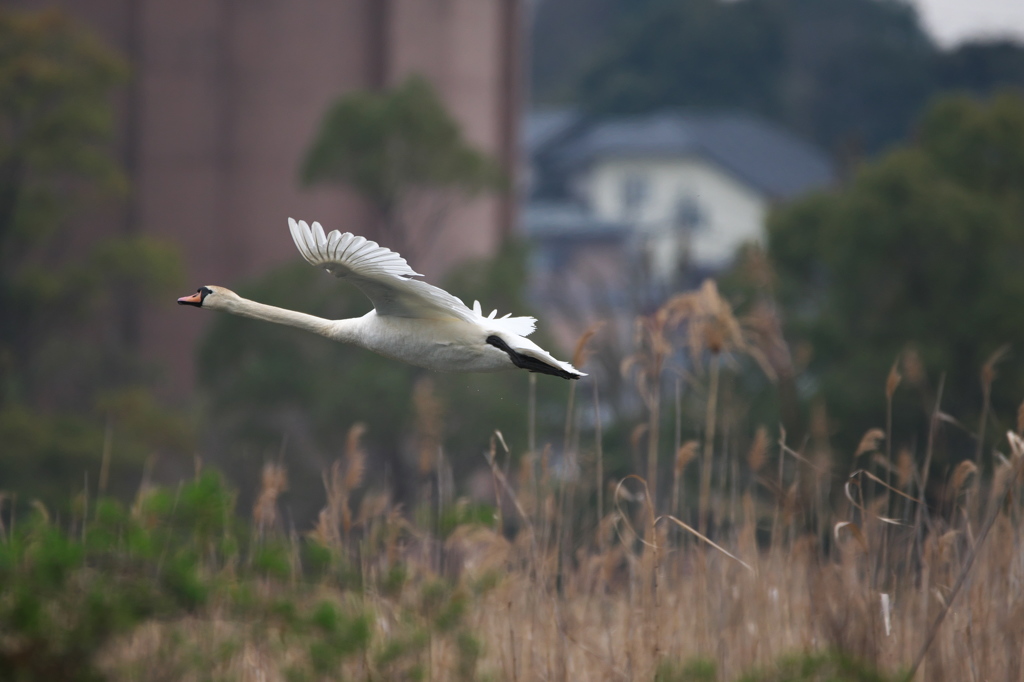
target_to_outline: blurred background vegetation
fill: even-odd
[[[961,459],[984,429],[998,434],[1013,426],[1015,408],[1024,397],[1024,368],[1017,349],[1024,327],[1013,311],[1024,294],[1024,181],[1024,96],[1008,91],[982,102],[960,94],[934,100],[917,124],[915,140],[863,166],[841,191],[817,194],[778,210],[769,222],[768,253],[778,272],[777,290],[792,340],[808,348],[807,377],[846,433],[840,441],[849,449],[857,435],[880,423],[880,377],[888,375],[890,366],[902,374],[908,390],[898,392],[897,427],[925,442],[927,417],[941,398],[941,409],[968,423],[960,434],[963,442],[945,457]],[[978,422],[989,398],[1009,422],[988,413],[992,423]]]
[[[565,1],[540,4],[531,37],[533,99],[539,104],[571,104],[594,118],[690,105],[739,108],[776,119],[833,151],[847,171],[841,186],[774,208],[760,269],[742,256],[721,278],[725,299],[742,315],[769,301],[791,356],[780,377],[768,377],[752,361],[726,366],[721,389],[747,426],[737,439],[740,448],[755,438],[751,424],[784,424],[797,443],[811,434],[814,410],[824,408],[837,452],[852,453],[863,431],[886,421],[884,378],[896,370],[904,382],[892,414],[911,441],[922,442],[936,400],[961,426],[941,461],[948,466],[974,451],[984,432],[1000,433],[1024,391],[1024,371],[1011,346],[1024,332],[1012,311],[1024,290],[1024,99],[1024,48],[1007,41],[938,49],[905,4],[872,0],[750,0],[730,4],[709,0]],[[353,424],[365,423],[373,479],[405,500],[414,500],[428,473],[445,467],[459,487],[480,469],[494,429],[502,431],[516,453],[594,433],[596,414],[575,402],[580,426],[565,428],[569,386],[519,375],[437,376],[289,330],[218,317],[198,349],[200,390],[189,409],[176,408],[155,390],[161,370],[140,358],[129,320],[143,304],[182,284],[179,253],[136,229],[98,243],[79,244],[70,219],[123,200],[132,190],[111,151],[114,96],[132,76],[126,61],[60,13],[24,14],[4,10],[0,54],[0,438],[10,453],[0,460],[2,488],[55,504],[83,485],[127,491],[156,466],[167,477],[191,470],[195,455],[230,471],[247,505],[257,488],[258,461],[287,461],[293,470],[287,502],[299,521],[315,514],[322,473],[336,459]],[[295,182],[352,189],[367,201],[385,233],[410,258],[427,248],[452,207],[482,193],[508,188],[495,162],[469,144],[426,80],[413,77],[389,91],[349,93],[329,106]],[[297,262],[238,286],[244,296],[329,317],[357,315],[367,308],[362,296]],[[529,248],[512,240],[492,260],[463,265],[440,283],[468,301],[528,315]],[[614,358],[601,360],[614,411],[602,415],[608,476],[645,470],[644,437],[633,428],[645,402],[631,382],[607,374],[638,349],[620,341]],[[672,401],[675,378],[695,369],[698,380],[652,424],[665,447],[655,454],[661,469],[672,469],[672,444],[703,436],[708,385],[700,366],[677,352],[663,359],[664,400]]]
[[[498,163],[466,142],[459,127],[429,82],[421,76],[414,75],[392,90],[384,93],[359,92],[341,97],[329,108],[318,132],[308,151],[300,173],[303,185],[331,184],[352,187],[372,208],[380,233],[380,240],[412,262],[417,260],[442,228],[455,202],[470,198],[484,191],[500,189],[505,183]]]
[[[531,74],[537,103],[578,105],[590,114],[637,113],[679,106],[736,107],[772,118],[848,161],[855,161],[908,138],[928,101],[945,91],[965,91],[982,97],[1009,85],[1024,87],[1024,48],[1010,40],[968,41],[952,49],[940,49],[925,31],[914,8],[909,3],[868,0],[753,0],[723,3],[716,0],[561,0],[540,3],[534,29]]]
[[[155,450],[185,451],[192,446],[192,430],[187,421],[161,407],[147,388],[159,369],[146,365],[134,350],[135,341],[118,322],[133,306],[169,292],[182,281],[177,248],[134,232],[88,244],[69,228],[72,218],[116,201],[131,190],[110,146],[114,129],[113,94],[130,76],[129,64],[85,30],[55,11],[29,15],[5,10],[0,13],[0,442],[5,443],[0,472],[3,489],[55,502],[83,484],[83,476],[100,476],[91,483],[128,492],[137,485],[144,459]]]
[[[1006,586],[1019,578],[1019,496],[1012,496],[1024,455],[1024,370],[1020,306],[1024,292],[1024,47],[1006,40],[937,48],[907,4],[877,0],[558,0],[539,4],[531,38],[533,101],[579,109],[587,120],[682,107],[726,107],[767,116],[825,147],[844,169],[839,185],[772,207],[763,245],[745,245],[730,268],[693,291],[673,291],[619,329],[594,325],[574,348],[556,348],[543,320],[536,340],[591,374],[577,384],[523,374],[437,375],[290,329],[223,315],[212,320],[197,348],[198,386],[183,404],[162,392],[166,369],[142,354],[137,334],[139,310],[185,285],[181,252],[134,224],[102,240],[86,240],[75,227],[108,218],[135,192],[114,150],[118,102],[134,66],[62,13],[0,11],[0,680],[211,678],[270,668],[288,679],[325,679],[340,673],[376,679],[477,679],[480,660],[521,680],[537,669],[569,676],[569,660],[624,680],[637,670],[657,680],[886,679],[866,664],[906,665],[931,623],[940,624],[979,550],[979,578],[966,588],[958,616],[981,632],[967,657],[957,630],[941,632],[929,680],[963,679],[968,664],[977,679],[1020,678],[1021,609]],[[486,193],[515,190],[496,162],[470,142],[427,80],[414,76],[389,89],[349,92],[328,105],[293,182],[360,196],[383,235],[416,265],[455,207]],[[491,259],[462,263],[438,283],[465,300],[514,314],[544,315],[529,298],[531,245],[512,236]],[[327,317],[360,316],[369,306],[361,293],[295,260],[233,287],[251,299]],[[831,648],[758,671],[750,666],[808,642]],[[745,557],[705,552],[689,522]],[[245,668],[253,650],[267,659]]]

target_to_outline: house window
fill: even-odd
[[[649,191],[649,182],[646,175],[638,172],[630,172],[624,176],[621,187],[621,199],[623,210],[623,216],[627,218],[636,216],[640,211],[642,207],[647,200]]]
[[[709,221],[707,213],[698,201],[693,196],[683,196],[676,202],[674,220],[676,227],[685,233],[693,233],[708,225]]]

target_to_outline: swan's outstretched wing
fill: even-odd
[[[478,302],[471,310],[458,298],[439,288],[412,278],[419,276],[400,255],[360,236],[335,230],[326,235],[318,221],[309,226],[305,221],[289,220],[291,235],[299,251],[310,264],[323,267],[329,272],[354,284],[370,299],[378,314],[398,317],[435,319],[454,318],[525,337],[534,331],[536,320],[531,317],[511,317],[495,318],[496,312],[485,318],[480,311]]]

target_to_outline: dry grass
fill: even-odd
[[[486,457],[494,487],[495,520],[467,520],[443,537],[435,520],[471,508],[467,500],[430,499],[428,514],[402,513],[383,494],[365,493],[358,511],[351,502],[365,472],[361,425],[352,426],[345,455],[324,477],[327,504],[308,540],[328,549],[359,575],[357,588],[324,578],[296,593],[289,585],[267,583],[260,589],[311,604],[325,599],[353,613],[369,614],[373,645],[320,679],[343,679],[652,680],[661,665],[699,658],[715,662],[719,680],[736,680],[754,668],[770,669],[781,656],[795,652],[842,651],[878,668],[896,681],[917,665],[914,680],[936,682],[1024,681],[1024,552],[1019,521],[1024,513],[1024,443],[1014,432],[994,442],[993,470],[982,470],[975,452],[950,469],[935,505],[923,503],[942,416],[936,407],[930,441],[919,453],[885,429],[870,429],[852,456],[849,476],[835,470],[825,410],[816,409],[807,445],[796,447],[763,427],[749,424],[747,440],[715,438],[717,391],[705,391],[706,410],[695,417],[705,434],[663,453],[657,441],[663,373],[678,350],[709,369],[688,379],[706,388],[725,354],[759,352],[717,292],[707,287],[637,323],[638,352],[623,365],[636,381],[649,417],[633,431],[635,450],[645,441],[644,478],[607,482],[601,474],[601,429],[590,452],[575,423],[566,423],[563,448],[574,450],[578,476],[568,481],[555,476],[548,447],[513,458],[499,433]],[[103,668],[114,680],[198,679],[285,680],[308,643],[283,627],[232,618],[215,604],[185,620],[146,624],[104,651]],[[424,477],[435,472],[442,449],[441,410],[427,383],[417,386],[417,455]],[[288,482],[282,468],[268,464],[254,515],[261,536],[280,533],[275,501]],[[460,603],[458,626],[446,631],[428,605],[440,586],[449,603]],[[902,379],[896,365],[881,381],[890,425],[892,398]],[[650,491],[662,468],[673,493],[660,502]],[[921,382],[912,352],[900,359],[909,385]],[[405,653],[387,659],[387,645],[406,641]],[[581,367],[593,330],[580,343],[575,358]],[[981,375],[990,385],[999,355],[994,355]],[[687,514],[699,513],[699,529],[684,524]]]
[[[753,667],[770,665],[785,653],[838,649],[893,672],[907,669],[921,649],[963,569],[966,554],[980,543],[970,528],[938,530],[924,536],[912,569],[888,568],[880,580],[874,563],[885,537],[881,522],[868,522],[854,534],[839,530],[831,555],[824,556],[819,539],[786,529],[780,534],[793,540],[759,548],[755,540],[758,518],[754,501],[747,497],[745,522],[725,542],[752,570],[711,547],[668,543],[668,533],[654,533],[655,543],[646,546],[633,525],[640,520],[608,515],[609,536],[603,549],[580,549],[573,569],[558,571],[558,547],[541,550],[526,527],[510,539],[490,528],[463,526],[445,544],[450,577],[457,588],[473,594],[464,618],[468,628],[484,645],[475,670],[501,680],[651,680],[660,663],[701,657],[716,661],[721,680],[732,680]],[[1021,634],[1024,630],[1024,604],[1020,589],[1024,575],[1020,532],[1012,520],[1021,510],[1014,504],[1008,513],[1000,510],[960,595],[939,628],[916,680],[1022,680]],[[301,653],[302,640],[257,624],[223,621],[213,612],[205,618],[144,626],[107,655],[116,679],[203,679],[181,656],[213,661],[217,679],[278,680]],[[323,586],[314,595],[374,613],[375,640],[405,628],[402,604],[418,600],[423,586],[438,577],[419,557],[416,537],[406,534],[402,548],[412,576],[399,593],[387,595],[373,589],[356,596]],[[453,679],[460,658],[453,642],[439,638],[430,644],[426,679]],[[344,664],[344,679],[385,679],[369,657]],[[914,553],[915,530],[901,526],[894,547]],[[382,570],[388,561],[382,556],[363,565],[368,573]],[[164,675],[153,677],[154,663]]]

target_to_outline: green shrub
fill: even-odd
[[[717,682],[718,678],[716,664],[708,659],[696,658],[681,664],[670,660],[664,660],[659,664],[654,677],[655,682]]]
[[[753,672],[743,676],[738,682],[889,682],[890,678],[886,677],[863,662],[840,652],[829,652],[825,653],[813,653],[782,658],[773,668]]]

